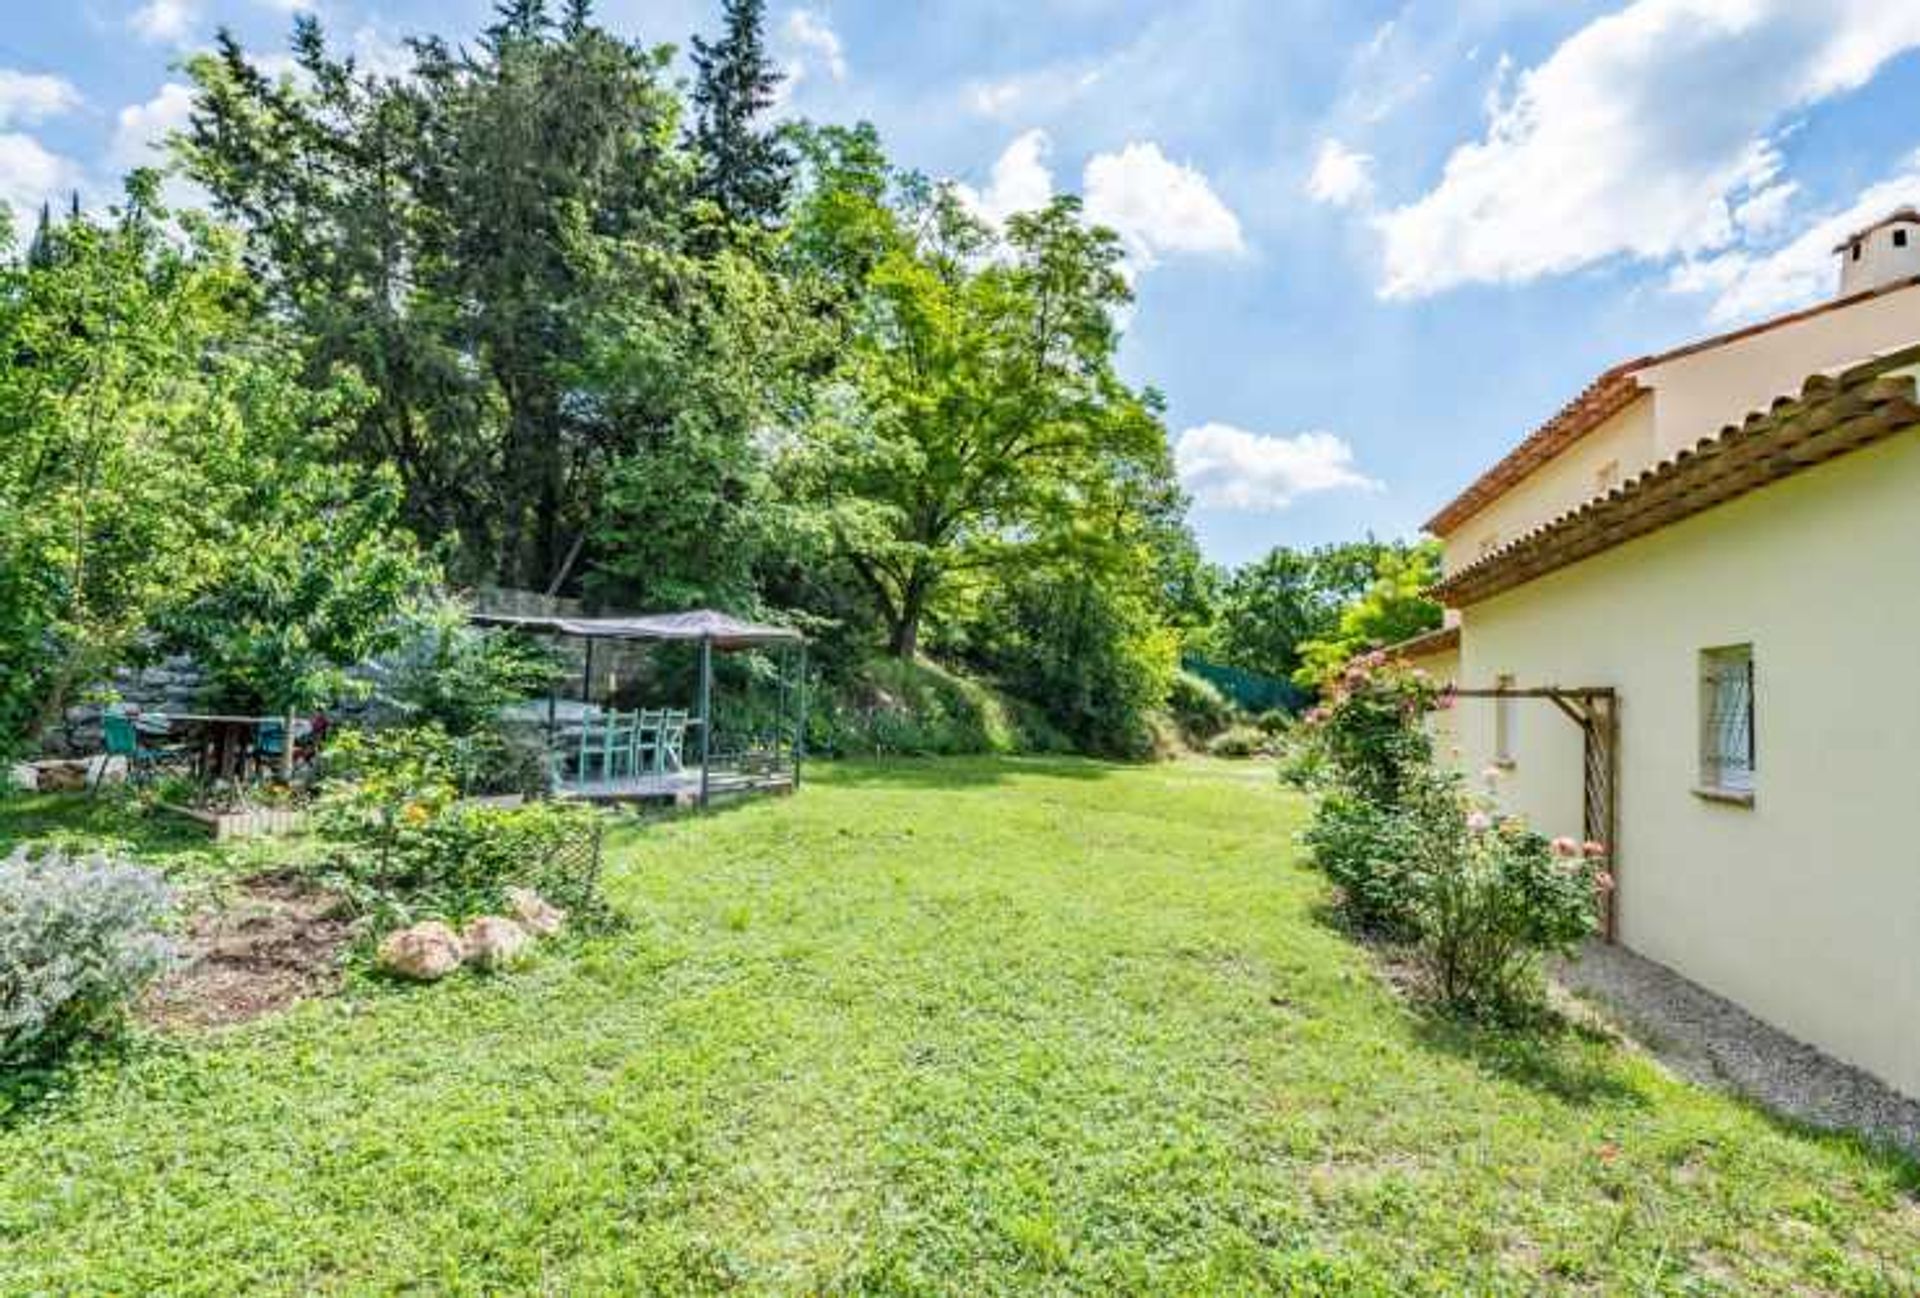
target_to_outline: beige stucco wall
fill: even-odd
[[[1612,685],[1621,692],[1619,912],[1621,940],[1789,1032],[1920,1097],[1920,691],[1913,686],[1920,626],[1915,574],[1920,558],[1920,434],[1908,434],[1798,476],[1465,610],[1461,683],[1484,687],[1505,672],[1520,685]],[[1757,801],[1750,810],[1698,799],[1698,652],[1704,648],[1751,642],[1756,661]],[[1546,703],[1522,703],[1506,802],[1547,833],[1580,833],[1580,746],[1576,728]],[[1463,701],[1457,719],[1472,770],[1492,759],[1493,702]]]
[[[1920,286],[1914,286],[1646,369],[1637,377],[1654,391],[1656,456],[1663,459],[1741,420],[1752,410],[1767,408],[1779,395],[1797,395],[1807,375],[1855,363],[1920,341]]]
[[[1446,708],[1429,713],[1425,726],[1433,740],[1436,755],[1450,764],[1463,759],[1456,708]],[[1453,685],[1459,681],[1460,653],[1456,648],[1441,652],[1407,657],[1405,661],[1411,666],[1426,672],[1442,685]]]
[[[1528,530],[1573,509],[1599,493],[1601,469],[1617,464],[1624,479],[1656,461],[1652,397],[1646,396],[1618,412],[1466,522],[1444,541],[1443,571],[1450,573],[1480,558],[1492,548],[1509,543]]]

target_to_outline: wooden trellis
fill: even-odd
[[[1616,899],[1621,876],[1618,837],[1618,784],[1619,702],[1617,692],[1609,687],[1576,688],[1546,687],[1532,688],[1456,689],[1451,692],[1455,698],[1494,699],[1542,699],[1550,702],[1581,729],[1583,740],[1583,819],[1585,836],[1606,846],[1616,888],[1606,894],[1602,917],[1604,939],[1610,943],[1616,940]]]

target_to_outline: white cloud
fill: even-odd
[[[130,27],[143,39],[154,42],[179,42],[185,39],[200,16],[198,0],[147,0],[129,18]]]
[[[165,161],[164,147],[166,134],[187,127],[193,104],[193,90],[183,83],[170,82],[163,85],[155,97],[143,103],[128,105],[118,111],[114,133],[109,146],[108,161],[116,168],[124,170],[139,166],[157,166]]]
[[[73,191],[85,189],[86,176],[79,163],[47,150],[35,137],[22,133],[0,133],[0,202],[12,209],[16,237],[24,240],[29,234],[38,209],[43,203],[62,204]]]
[[[1056,113],[1077,101],[1100,84],[1107,76],[1108,62],[1061,64],[992,81],[975,81],[964,87],[963,98],[967,109],[975,115],[1002,120],[1018,115],[1032,116]]]
[[[1454,151],[1437,186],[1420,198],[1376,219],[1385,243],[1384,297],[1415,298],[1473,282],[1519,282],[1574,270],[1617,255],[1642,259],[1697,258],[1728,248],[1743,235],[1735,210],[1746,209],[1749,225],[1780,215],[1790,196],[1778,195],[1780,157],[1771,140],[1787,114],[1867,82],[1893,56],[1920,44],[1920,4],[1865,0],[1635,0],[1583,28],[1509,86],[1498,80],[1485,136]]]
[[[1920,205],[1920,152],[1916,152],[1889,176],[1865,190],[1846,208],[1826,213],[1785,244],[1765,251],[1737,247],[1712,256],[1681,262],[1670,277],[1670,287],[1677,292],[1714,294],[1708,317],[1716,324],[1732,324],[1804,306],[1832,296],[1836,292],[1839,270],[1833,248],[1851,234],[1905,205]]]
[[[978,217],[991,225],[999,226],[1011,215],[1043,208],[1054,194],[1053,176],[1047,165],[1047,158],[1051,151],[1051,139],[1044,130],[1032,129],[1017,137],[995,162],[988,185],[983,191],[963,184],[955,185],[955,192],[963,204]]]
[[[1168,254],[1240,254],[1246,247],[1238,218],[1216,194],[1207,178],[1197,169],[1167,159],[1155,142],[1133,142],[1117,153],[1098,154],[1088,161],[1084,176],[1085,211],[1089,220],[1118,232],[1137,266],[1146,269]]]
[[[1306,187],[1308,195],[1316,202],[1341,208],[1366,202],[1373,193],[1372,171],[1374,160],[1370,155],[1351,150],[1335,139],[1326,139],[1322,144]]]
[[[1181,482],[1201,507],[1246,511],[1279,511],[1306,495],[1340,489],[1379,490],[1381,485],[1357,471],[1351,446],[1330,432],[1311,431],[1289,436],[1259,434],[1221,423],[1208,423],[1182,431],[1175,443],[1175,462]]]
[[[779,31],[776,43],[784,59],[785,81],[782,88],[782,98],[790,95],[817,70],[824,70],[827,76],[836,83],[845,81],[849,70],[841,39],[825,16],[813,9],[797,8],[789,12]]]
[[[82,104],[82,97],[72,83],[58,76],[26,73],[0,68],[0,126],[37,122],[72,111]]]

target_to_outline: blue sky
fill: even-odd
[[[872,119],[902,162],[956,181],[989,217],[1074,189],[1126,238],[1139,297],[1123,352],[1128,376],[1164,391],[1197,529],[1212,557],[1238,563],[1276,544],[1413,534],[1424,518],[1603,367],[1829,295],[1837,236],[1920,194],[1920,3],[1906,0],[1473,0],[1364,3],[1357,0],[815,0],[769,3],[775,48],[793,73],[784,111],[828,120]],[[486,20],[487,0],[75,0],[55,7],[12,2],[33,16],[0,29],[0,198],[23,210],[71,187],[97,202],[187,107],[177,61],[225,22],[261,53],[280,53],[292,10],[309,8],[371,64],[390,63],[407,33],[471,34]],[[601,0],[602,21],[641,40],[676,43],[710,23],[718,0]]]

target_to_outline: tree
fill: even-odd
[[[210,578],[198,594],[164,609],[158,621],[171,647],[192,655],[204,668],[224,707],[292,717],[338,699],[350,689],[349,669],[401,645],[410,632],[404,616],[432,582],[433,574],[398,523],[401,488],[393,473],[358,473],[295,454],[283,459],[235,511],[236,523],[216,528],[219,543],[209,548]]]
[[[1441,627],[1445,610],[1424,593],[1440,576],[1440,546],[1433,541],[1389,549],[1379,557],[1374,580],[1363,596],[1343,609],[1336,629],[1328,636],[1302,645],[1302,665],[1294,677],[1300,685],[1316,689],[1335,676],[1353,657],[1370,650],[1385,647]]]
[[[919,235],[901,237],[867,274],[862,315],[839,385],[811,432],[811,483],[830,512],[838,548],[880,609],[893,655],[910,658],[919,648],[921,626],[944,583],[958,573],[1004,569],[1032,561],[1036,554],[1075,541],[1106,499],[1140,484],[1168,481],[1171,468],[1155,396],[1132,392],[1114,373],[1114,311],[1130,301],[1116,236],[1083,224],[1077,199],[1061,197],[1039,212],[1012,217],[991,258],[987,233],[942,192],[911,219]]]
[[[335,384],[308,385],[289,360],[286,342],[258,313],[256,297],[231,242],[189,214],[178,223],[159,205],[157,177],[137,172],[121,207],[101,220],[80,213],[44,228],[32,263],[0,254],[0,471],[0,691],[0,749],[16,745],[62,711],[74,695],[147,647],[143,637],[162,607],[197,593],[212,579],[215,536],[255,481],[270,474],[285,444],[331,425],[351,409],[351,394]]]
[[[758,129],[755,125],[775,103],[784,76],[767,54],[764,41],[764,0],[723,0],[723,35],[712,43],[697,35],[691,41],[696,75],[692,95],[694,119],[690,142],[700,161],[695,193],[715,204],[730,220],[744,225],[769,226],[786,210],[795,159],[776,134]]]
[[[1370,540],[1325,546],[1308,551],[1280,547],[1229,575],[1220,594],[1218,618],[1211,636],[1210,653],[1224,663],[1279,679],[1289,679],[1301,667],[1301,645],[1334,633],[1343,609],[1368,591],[1381,559],[1394,547]]]
[[[363,463],[393,463],[407,486],[407,520],[427,534],[457,533],[464,574],[544,587],[564,581],[593,515],[591,488],[623,433],[600,418],[594,395],[569,386],[587,342],[582,327],[609,291],[608,269],[645,264],[651,252],[679,249],[691,166],[676,148],[679,103],[664,79],[666,51],[641,49],[589,23],[585,4],[570,4],[556,26],[541,0],[513,0],[470,54],[433,37],[415,42],[413,75],[403,82],[372,77],[329,49],[320,26],[308,16],[297,21],[293,50],[301,78],[269,79],[225,33],[216,51],[188,62],[198,92],[190,128],[177,147],[186,170],[248,234],[249,253],[276,301],[307,337],[309,369],[321,373],[344,361],[364,375],[376,393],[352,444]],[[623,293],[651,292],[660,283],[640,274],[619,282]]]

